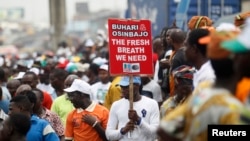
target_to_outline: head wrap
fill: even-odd
[[[205,26],[205,27],[207,26],[208,27],[212,26],[212,22],[213,23],[211,19],[206,16],[194,16],[189,20],[188,24],[188,28],[191,30],[203,27]]]
[[[195,71],[193,67],[185,65],[181,65],[183,66],[180,66],[173,70],[173,75],[175,80],[175,84],[180,85],[185,84],[192,85],[193,79],[193,75]]]
[[[249,17],[250,17],[250,11],[242,13],[241,13],[235,16],[234,23],[235,26],[239,27],[244,25],[245,24],[245,20]]]

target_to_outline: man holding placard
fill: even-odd
[[[132,141],[138,140],[147,141],[152,141],[156,139],[156,130],[159,124],[159,118],[160,120],[159,114],[158,105],[156,101],[147,97],[141,95],[139,91],[140,89],[141,81],[140,77],[132,77],[133,81],[132,80],[133,94],[133,107],[131,110],[130,99],[130,82],[131,78],[127,76],[121,78],[120,85],[123,98],[113,103],[110,110],[110,114],[106,131],[106,136],[108,140],[116,140],[123,141],[127,140]]]

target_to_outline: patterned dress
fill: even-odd
[[[188,101],[179,106],[173,111],[166,116],[161,122],[160,127],[168,134],[173,137],[181,139],[185,141],[207,141],[207,130],[209,124],[241,124],[240,117],[243,106],[241,102],[237,99],[227,90],[222,88],[218,88],[210,87],[210,85],[199,85],[200,88],[196,89],[193,94]]]

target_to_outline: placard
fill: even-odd
[[[151,23],[149,20],[134,20],[114,19],[108,19],[109,41],[109,57],[110,75],[122,75],[126,74],[133,75],[141,75],[139,74],[148,75],[153,75],[153,62],[152,55],[153,51],[152,46]]]

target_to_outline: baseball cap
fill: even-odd
[[[108,71],[109,66],[106,64],[104,64],[100,66],[99,69],[99,70],[103,70]]]
[[[65,69],[67,72],[72,73],[77,72],[77,65],[76,67],[75,63],[70,62],[66,65]]]
[[[123,87],[128,86],[129,86],[130,78],[128,76],[124,76],[124,78],[123,76],[119,84],[121,86],[125,86]],[[141,78],[139,77],[133,77],[133,83],[140,84],[141,84]]]
[[[89,63],[85,63],[83,64],[79,62],[78,62],[75,64],[77,67],[78,72],[86,72],[88,69],[90,65]]]
[[[242,53],[249,52],[250,50],[250,42],[249,38],[250,30],[250,19],[249,17],[246,21],[246,25],[245,27],[236,39],[231,40],[222,42],[221,44],[222,48],[223,48],[230,51],[230,52],[237,53]]]
[[[85,47],[90,47],[94,46],[94,43],[92,39],[87,39],[85,45]]]
[[[75,79],[72,84],[69,88],[64,89],[65,92],[73,92],[78,91],[85,94],[91,95],[91,87],[88,83],[84,81],[79,79]]]
[[[13,78],[14,79],[22,79],[25,74],[25,72],[20,72],[17,74],[18,75]]]
[[[38,68],[32,67],[32,68],[28,70],[31,72],[33,72],[37,75],[39,75],[40,70]]]

